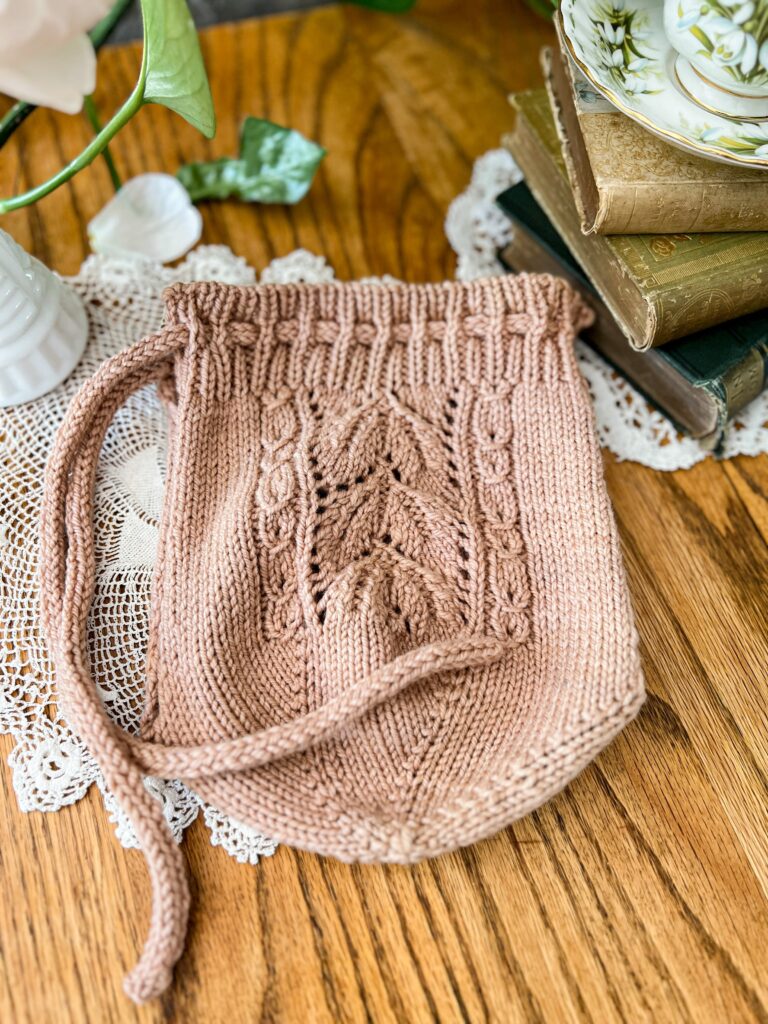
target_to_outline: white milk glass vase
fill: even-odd
[[[80,299],[52,272],[15,242],[8,233],[0,229],[0,408],[20,404],[37,398],[51,390],[67,377],[79,361],[87,340],[87,318]]]

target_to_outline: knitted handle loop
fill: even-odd
[[[44,499],[41,515],[41,606],[43,625],[57,668],[57,684],[69,718],[102,770],[107,785],[130,818],[148,866],[152,890],[152,912],[147,938],[140,960],[125,981],[125,992],[139,1004],[160,994],[170,984],[172,969],[183,949],[189,906],[189,892],[184,859],[172,836],[159,804],[144,787],[142,772],[131,757],[125,734],[106,717],[90,672],[87,653],[87,617],[94,589],[93,496],[97,461],[103,438],[115,412],[131,393],[167,373],[171,356],[183,346],[189,333],[182,327],[149,337],[107,361],[74,398],[59,431],[46,469]]]
[[[303,750],[329,737],[385,700],[419,680],[439,672],[477,667],[499,659],[515,643],[463,635],[408,652],[351,685],[341,696],[295,720],[234,739],[188,747],[174,747],[139,740],[120,729],[106,715],[91,674],[87,649],[87,619],[95,584],[95,554],[93,530],[93,503],[97,463],[106,430],[118,409],[134,391],[168,374],[174,356],[187,344],[189,329],[174,325],[108,360],[72,400],[46,468],[45,493],[41,519],[41,585],[43,625],[55,658],[58,687],[69,718],[103,772],[105,781],[130,819],[147,862],[152,888],[152,914],[147,938],[139,962],[125,981],[126,994],[139,1003],[161,994],[170,983],[173,967],[183,951],[189,907],[189,890],[184,859],[163,816],[161,806],[143,786],[143,773],[191,779],[250,769]]]
[[[487,636],[467,635],[439,642],[409,651],[352,684],[344,693],[314,710],[291,721],[233,739],[194,746],[170,746],[129,738],[128,743],[135,761],[148,773],[164,777],[178,777],[189,780],[252,769],[282,757],[299,753],[332,736],[382,702],[418,681],[438,673],[478,667],[496,661],[517,642],[495,641]]]

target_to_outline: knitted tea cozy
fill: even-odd
[[[134,826],[149,867],[153,890],[153,915],[144,953],[125,985],[138,1002],[162,992],[184,945],[189,899],[184,862],[142,774],[185,779],[205,800],[243,823],[286,843],[346,860],[409,862],[479,840],[538,806],[578,773],[634,714],[644,697],[627,589],[586,389],[575,364],[572,339],[590,315],[566,284],[548,277],[512,276],[482,282],[413,286],[348,285],[239,287],[205,284],[173,287],[167,294],[167,327],[106,362],[73,400],[48,463],[42,527],[43,612],[64,707]],[[171,438],[147,663],[147,702],[140,739],[125,734],[107,719],[91,676],[86,643],[87,616],[94,586],[93,489],[99,449],[112,415],[132,391],[154,380],[169,403]]]

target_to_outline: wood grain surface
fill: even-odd
[[[199,821],[185,840],[195,895],[188,949],[171,991],[161,1002],[137,1010],[122,996],[121,981],[144,937],[149,895],[142,857],[119,848],[97,795],[55,815],[20,814],[7,770],[0,771],[0,1020],[5,1024],[89,1022],[481,1022],[735,1022],[768,1020],[768,770],[766,750],[768,458],[709,461],[687,472],[662,474],[606,457],[606,473],[624,544],[650,694],[640,718],[557,799],[495,838],[414,868],[351,867],[284,848],[255,867],[239,865],[210,843]],[[209,29],[202,36],[221,128],[209,144],[163,109],[146,109],[112,146],[116,162],[126,176],[150,169],[175,169],[181,161],[236,152],[237,123],[249,112],[293,125],[324,144],[330,153],[308,199],[293,209],[218,204],[204,207],[205,242],[225,242],[257,266],[300,245],[327,256],[341,278],[387,273],[411,281],[451,277],[454,262],[441,226],[448,203],[466,184],[474,157],[496,144],[510,124],[506,92],[538,81],[537,52],[551,31],[514,0],[421,0],[413,14],[396,18],[339,6]],[[74,272],[88,252],[85,224],[111,194],[107,172],[100,162],[47,200],[2,222],[20,242],[59,271]],[[44,179],[89,138],[85,122],[39,111],[1,156],[0,184],[4,193]],[[100,60],[102,109],[128,92],[140,58],[136,46],[105,51]]]

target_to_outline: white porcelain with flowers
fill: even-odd
[[[664,0],[664,23],[667,36],[678,54],[675,67],[683,85],[700,104],[733,117],[760,117],[768,119],[768,0]]]
[[[677,52],[665,33],[664,0],[562,0],[560,8],[561,27],[566,50],[595,88],[624,113],[664,139],[688,151],[723,162],[768,169],[768,121],[752,117],[727,117],[704,108],[683,90],[676,69]],[[723,73],[734,83],[736,74],[748,77],[759,91],[765,49],[741,42],[732,32],[716,36],[709,22],[714,48],[721,47],[719,60],[731,62]],[[711,0],[674,0],[679,10],[678,19],[693,28],[709,17],[714,5]],[[744,34],[754,27],[752,19],[768,0],[745,0],[729,8]],[[720,90],[719,82],[710,88]]]

